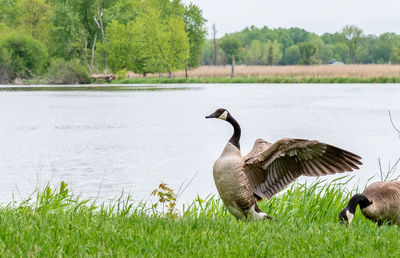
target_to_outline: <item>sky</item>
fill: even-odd
[[[333,33],[339,31],[346,25],[355,25],[363,29],[364,33],[378,35],[385,32],[394,32],[400,35],[400,0],[272,0],[183,0],[184,3],[192,2],[200,7],[203,11],[204,17],[208,20],[207,27],[209,31],[213,23],[216,23],[217,33],[217,37],[222,37],[225,33],[229,33],[239,31],[248,26],[254,25],[258,27],[266,26],[270,28],[284,27],[282,28],[297,27],[302,28],[320,35],[326,32]]]

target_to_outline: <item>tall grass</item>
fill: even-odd
[[[326,78],[313,77],[307,78],[305,77],[301,78],[279,77],[237,77],[233,78],[221,77],[203,77],[181,78],[164,78],[131,78],[120,80],[111,81],[114,84],[168,84],[191,83],[276,83],[308,83],[306,84],[313,83],[400,83],[400,77],[381,77],[359,78],[332,77]]]
[[[274,216],[277,220],[252,222],[237,220],[226,210],[219,198],[212,196],[203,199],[199,197],[192,203],[184,206],[179,212],[178,218],[154,211],[150,206],[143,203],[133,203],[130,197],[119,197],[112,204],[106,205],[87,200],[83,200],[71,194],[64,182],[58,189],[53,189],[49,186],[37,191],[27,200],[18,204],[11,204],[0,207],[0,253],[6,256],[39,256],[43,257],[56,256],[154,256],[159,257],[214,256],[218,257],[235,256],[245,257],[250,256],[262,257],[269,256],[375,256],[398,256],[400,252],[398,245],[398,227],[388,226],[379,227],[357,214],[349,229],[338,223],[338,214],[352,194],[344,189],[344,183],[319,181],[311,185],[301,184],[292,185],[286,192],[260,204],[260,208],[270,215]]]
[[[324,65],[318,65],[306,66],[302,65],[286,66],[253,66],[239,65],[235,67],[235,75],[238,77],[286,78],[290,79],[313,78],[374,78],[385,77],[389,78],[396,77],[400,77],[400,65],[393,65],[371,64],[367,65],[361,64],[359,65],[344,65],[340,66]],[[198,68],[189,71],[189,78],[203,78],[214,77],[223,78],[230,77],[231,73],[231,68],[228,64],[227,66],[201,66]],[[184,71],[173,72],[173,76],[177,78],[185,78]],[[135,74],[131,72],[127,74],[129,78],[142,78],[142,74]],[[148,74],[147,77],[160,77],[159,74]],[[165,75],[161,75],[163,77],[168,77]]]

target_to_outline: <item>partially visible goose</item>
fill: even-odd
[[[361,194],[357,194],[352,197],[347,205],[339,215],[339,220],[343,222],[348,226],[352,221],[358,204],[362,213],[365,217],[375,222],[380,226],[385,222],[392,223],[400,225],[400,181],[391,181],[389,182],[376,182],[367,187]]]
[[[228,122],[234,127],[234,133],[226,145],[221,155],[214,164],[213,170],[214,180],[221,199],[229,211],[238,219],[247,218],[254,220],[259,220],[271,217],[262,212],[258,207],[256,201],[264,198],[269,199],[300,176],[320,176],[351,171],[362,164],[359,156],[345,150],[314,140],[292,139],[288,138],[282,139],[272,144],[262,139],[257,139],[250,153],[243,158],[240,151],[240,142],[241,130],[239,124],[226,109],[219,109],[205,118],[218,118]]]

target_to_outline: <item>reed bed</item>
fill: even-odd
[[[306,66],[302,65],[288,66],[253,66],[239,65],[235,66],[235,77],[261,77],[284,78],[294,79],[309,78],[335,78],[339,77],[344,78],[361,78],[365,79],[369,78],[386,77],[400,77],[400,65],[376,64],[361,64],[357,65],[318,65]],[[218,77],[222,78],[231,76],[231,66],[227,65],[225,66],[200,66],[199,68],[188,71],[188,76],[196,78],[211,77]],[[142,74],[136,74],[129,72],[126,78],[142,78]],[[173,77],[180,78],[185,76],[184,71],[173,72]],[[166,77],[166,74],[148,74],[147,77]]]
[[[260,208],[270,215],[274,216],[277,220],[252,222],[246,221],[238,221],[230,215],[217,197],[198,198],[192,203],[183,207],[176,217],[157,209],[152,205],[132,202],[130,197],[120,198],[107,205],[88,200],[82,200],[70,193],[65,182],[56,190],[48,186],[34,193],[31,198],[19,204],[13,203],[0,207],[0,253],[4,256],[13,257],[17,256],[30,257],[76,256],[161,257],[219,257],[234,256],[247,257],[284,256],[289,257],[334,256],[348,257],[353,256],[380,257],[390,256],[395,257],[400,255],[398,244],[398,227],[386,225],[379,227],[367,220],[357,212],[351,226],[347,228],[338,222],[338,214],[352,194],[345,189],[346,183],[318,181],[312,185],[294,184],[284,193],[260,204]]]

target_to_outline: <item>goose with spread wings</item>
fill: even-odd
[[[240,150],[240,142],[241,130],[239,124],[226,109],[221,108],[205,118],[216,118],[224,120],[230,123],[234,129],[233,135],[226,145],[221,155],[214,164],[213,170],[214,180],[220,196],[225,206],[236,218],[241,219],[259,220],[272,218],[260,210],[257,205],[257,201],[270,198],[301,176],[320,176],[351,171],[359,168],[361,157],[343,149],[314,140],[284,138],[272,144],[262,139],[257,139],[250,153],[242,157]]]

